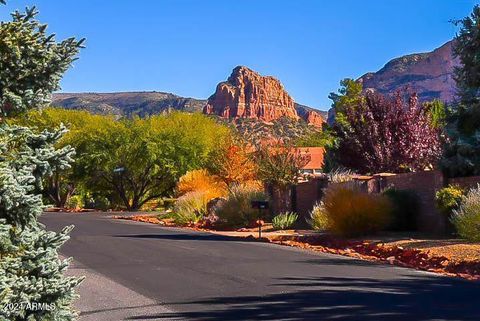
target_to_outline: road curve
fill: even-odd
[[[480,320],[480,283],[438,276],[429,273],[367,262],[344,257],[306,251],[272,244],[243,241],[232,238],[174,228],[163,228],[155,225],[111,219],[106,213],[71,214],[67,213],[45,213],[40,220],[50,229],[58,231],[64,226],[72,224],[76,225],[71,240],[60,249],[63,255],[72,257],[84,266],[131,290],[164,306],[166,312],[128,316],[124,320],[164,320],[179,319],[208,321],[249,320],[409,320]]]

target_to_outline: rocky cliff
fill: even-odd
[[[455,83],[453,79],[453,68],[459,64],[458,60],[454,59],[452,53],[452,45],[453,41],[449,41],[440,47],[430,52],[407,55],[389,61],[383,68],[376,72],[372,73],[367,73],[358,79],[363,82],[364,89],[371,88],[376,90],[381,93],[391,94],[400,89],[406,88],[417,93],[421,101],[427,101],[435,99],[439,99],[448,102],[453,101],[455,93]]]
[[[233,119],[244,118],[255,119],[266,122],[270,122],[278,119],[282,117],[288,117],[294,119],[298,119],[302,118],[310,124],[321,127],[323,119],[319,112],[305,106],[295,104],[293,100],[283,87],[279,80],[270,76],[263,76],[256,72],[244,66],[237,66],[227,80],[218,84],[215,93],[208,100],[203,110],[207,114],[213,114],[224,118]],[[297,108],[301,110],[297,113]]]
[[[300,118],[304,120],[309,124],[315,125],[317,127],[321,127],[324,122],[326,121],[328,113],[327,111],[322,111],[303,105],[296,103],[295,104],[295,108]]]

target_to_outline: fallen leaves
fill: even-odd
[[[144,215],[124,216],[120,216],[116,215],[118,216],[114,216],[111,218],[117,219],[130,220],[135,221],[148,223],[155,224],[166,225],[166,224],[162,219],[161,221],[158,217],[149,215]]]

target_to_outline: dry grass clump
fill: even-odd
[[[215,176],[210,174],[206,169],[196,170],[190,171],[181,177],[177,185],[177,194],[180,196],[193,192],[200,192],[204,193],[207,198],[211,199],[225,196],[227,192],[226,185],[222,182]]]
[[[391,219],[392,206],[389,200],[386,196],[379,194],[369,194],[357,188],[333,187],[326,190],[324,201],[323,211],[321,211],[322,215],[326,215],[326,225],[330,231],[336,234],[349,237],[361,236],[379,231],[385,228],[389,223]]]
[[[480,242],[480,183],[477,187],[470,190],[468,192],[463,198],[460,203],[459,209],[453,209],[452,221],[460,237],[464,238],[470,241]]]
[[[228,196],[224,199],[220,200],[215,209],[215,214],[219,219],[217,224],[220,226],[234,228],[244,227],[248,226],[258,218],[258,210],[252,208],[251,201],[258,200],[266,200],[267,197],[263,190],[255,186],[249,185],[238,185],[231,188]]]

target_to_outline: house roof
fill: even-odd
[[[320,169],[323,167],[324,163],[324,157],[325,149],[322,147],[297,147],[296,150],[297,150],[302,154],[306,154],[310,155],[310,159],[308,163],[302,168],[304,169]]]
[[[310,160],[309,161],[302,169],[322,169],[324,164],[324,159],[325,149],[322,147],[295,147],[294,149],[300,153],[305,155],[306,154],[310,156]],[[250,145],[249,150],[250,152],[254,152],[254,147]],[[270,149],[276,150],[280,150],[282,148],[280,147],[274,147]]]

